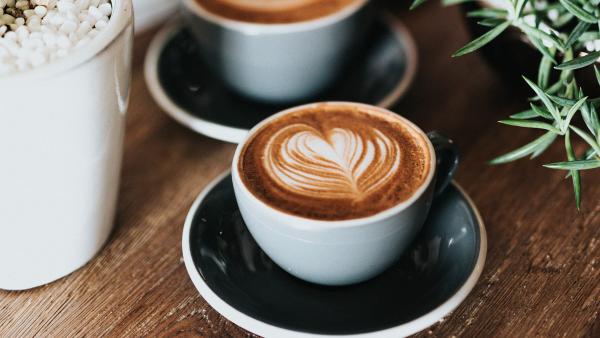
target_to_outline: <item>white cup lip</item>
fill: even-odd
[[[236,20],[228,18],[212,13],[205,9],[195,0],[182,0],[183,6],[189,11],[198,17],[202,18],[220,26],[245,33],[250,35],[267,34],[281,34],[313,30],[339,22],[357,12],[368,4],[370,0],[357,0],[341,10],[325,16],[310,20],[297,22],[285,23],[259,23]]]
[[[436,170],[436,154],[433,145],[424,131],[406,118],[387,109],[362,103],[343,101],[327,101],[325,102],[318,102],[301,105],[284,110],[269,117],[259,123],[251,129],[237,147],[232,162],[231,173],[234,186],[238,186],[240,188],[236,194],[243,194],[244,196],[260,206],[264,211],[271,214],[277,219],[284,219],[291,220],[290,226],[304,230],[325,230],[339,228],[366,226],[392,217],[396,215],[414,204],[427,190],[433,183]],[[246,187],[239,174],[238,165],[241,152],[248,140],[260,129],[271,121],[289,113],[323,104],[336,105],[347,105],[356,106],[399,118],[402,122],[422,137],[429,150],[430,156],[430,162],[429,171],[425,179],[409,198],[389,208],[370,216],[345,220],[321,220],[308,218],[295,215],[279,210],[270,206],[258,198]]]
[[[132,0],[112,0],[113,12],[106,28],[86,45],[84,47],[73,50],[66,56],[29,70],[15,72],[0,76],[0,86],[14,85],[14,83],[23,81],[24,82],[48,78],[77,67],[86,63],[112,45],[115,41],[133,21]]]

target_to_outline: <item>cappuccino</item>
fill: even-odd
[[[254,0],[196,0],[198,4],[210,13],[229,19],[246,22],[272,24],[281,24],[299,22],[313,20],[333,14],[344,9],[353,4],[359,4],[366,0],[262,0],[258,1]]]
[[[410,198],[424,183],[430,171],[432,155],[426,137],[397,115],[373,107],[343,103],[324,103],[307,106],[269,121],[252,135],[241,151],[238,168],[243,183],[251,193],[268,206],[289,214],[319,220],[345,220],[368,217],[393,207]]]

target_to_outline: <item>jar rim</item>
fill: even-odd
[[[74,69],[88,62],[96,56],[110,47],[133,22],[133,17],[132,0],[110,0],[113,7],[113,12],[106,28],[86,45],[85,47],[73,50],[66,56],[37,67],[28,70],[15,72],[4,75],[0,75],[0,83],[16,82],[36,80],[48,78],[69,70]]]

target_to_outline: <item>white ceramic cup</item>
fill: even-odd
[[[174,12],[177,10],[179,3],[173,0],[169,1],[161,0],[133,0],[133,4],[135,13],[135,31],[136,35],[146,32],[152,28],[172,17]]]
[[[197,0],[181,0],[183,4],[183,15],[191,32],[199,43],[201,55],[212,71],[234,90],[253,99],[271,102],[287,102],[300,100],[315,95],[323,90],[335,80],[351,58],[354,50],[359,46],[370,24],[372,13],[368,0],[359,0],[332,14],[308,21],[278,24],[255,23],[234,20],[213,14],[198,4]]]
[[[275,263],[294,276],[310,282],[327,285],[347,285],[367,280],[382,272],[396,262],[409,246],[420,230],[428,214],[434,195],[443,191],[450,182],[458,165],[457,152],[451,141],[436,133],[426,134],[411,122],[398,115],[397,118],[427,141],[431,164],[425,180],[409,199],[375,215],[357,219],[337,221],[327,221],[304,218],[283,212],[268,205],[256,197],[243,183],[238,167],[241,152],[249,138],[263,126],[274,120],[312,105],[305,105],[281,112],[261,122],[250,131],[246,139],[239,144],[234,156],[231,170],[235,196],[242,216],[250,232],[258,244]],[[337,104],[361,106],[371,111],[379,111],[383,114],[395,114],[384,109],[368,105],[344,102],[332,102],[328,104]],[[436,185],[436,172],[439,177]]]
[[[112,229],[118,191],[126,113],[129,96],[133,34],[133,17],[131,0],[113,0],[113,13],[106,29],[84,47],[72,51],[70,55],[35,69],[0,77],[0,289],[21,290],[36,287],[56,280],[72,272],[86,263],[101,249]]]

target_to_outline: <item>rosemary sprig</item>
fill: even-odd
[[[467,14],[467,16],[480,19],[479,25],[490,28],[486,33],[472,41],[451,56],[461,56],[475,51],[490,43],[510,27],[520,31],[540,53],[540,64],[538,69],[537,84],[527,78],[523,78],[535,94],[531,99],[530,109],[511,115],[509,119],[498,121],[503,124],[518,127],[544,130],[544,134],[528,144],[490,161],[491,165],[514,161],[528,156],[537,157],[559,138],[563,136],[567,161],[545,164],[546,168],[569,171],[567,176],[572,180],[577,209],[581,205],[581,170],[600,170],[600,120],[598,113],[600,106],[600,97],[591,97],[584,95],[585,89],[578,86],[575,70],[590,72],[594,72],[600,87],[600,47],[600,0],[503,0],[506,5],[501,8],[483,7]],[[577,135],[588,147],[584,154],[578,157],[572,145],[572,137]],[[443,5],[451,5],[475,0],[442,0]],[[422,4],[427,0],[414,0],[411,10]],[[578,120],[582,121],[588,130],[583,130],[575,125]],[[558,82],[550,83],[552,78],[558,78]]]

